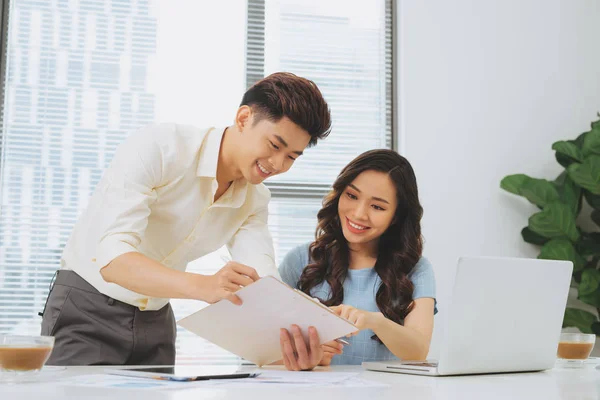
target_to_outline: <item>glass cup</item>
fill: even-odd
[[[572,366],[574,367],[583,366],[586,360],[587,360],[591,353],[595,344],[596,335],[592,334],[574,333],[561,333],[557,351],[557,356],[560,362],[565,366]]]
[[[54,344],[54,337],[48,336],[30,336],[8,335],[0,335],[0,377],[3,382],[15,382],[36,374],[40,371],[51,354]]]

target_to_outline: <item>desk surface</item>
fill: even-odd
[[[363,371],[361,367],[347,366],[324,369],[313,373],[324,373],[328,371],[351,372],[361,372],[360,378],[386,383],[391,386],[378,388],[326,388],[320,387],[283,389],[269,386],[253,389],[247,389],[220,387],[195,388],[180,390],[133,391],[129,389],[93,389],[74,386],[60,386],[41,383],[0,384],[1,399],[34,399],[41,398],[45,400],[64,399],[96,399],[131,400],[139,398],[146,400],[251,399],[270,400],[292,399],[315,400],[321,399],[336,400],[415,399],[424,400],[431,399],[458,400],[481,399],[570,399],[600,399],[600,371],[591,364],[581,369],[554,369],[545,372],[448,377],[432,377]],[[62,377],[101,373],[107,367],[70,367],[58,374]]]

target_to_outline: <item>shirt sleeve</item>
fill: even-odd
[[[249,216],[227,245],[233,260],[240,263],[255,268],[260,277],[269,276],[280,278],[275,262],[273,243],[268,227],[268,210],[266,206],[260,208],[257,212]]]
[[[298,283],[304,268],[308,265],[309,257],[309,244],[305,245],[299,246],[287,253],[279,267],[279,271],[283,282],[292,287],[297,288]]]
[[[424,298],[431,298],[436,299],[436,294],[435,278],[433,268],[430,262],[424,257],[421,258],[409,276],[414,286],[413,299]],[[434,313],[437,313],[437,300],[436,300]]]
[[[150,125],[130,135],[118,148],[97,189],[102,192],[103,212],[102,218],[98,219],[102,221],[101,235],[96,247],[96,262],[102,268],[120,255],[130,252],[137,252],[148,223],[148,218],[150,214],[150,207],[157,199],[155,187],[161,184],[164,167],[164,161],[160,146],[155,139],[156,132],[167,127],[159,125]]]

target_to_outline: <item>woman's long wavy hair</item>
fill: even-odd
[[[325,281],[329,284],[331,290],[329,299],[320,299],[327,307],[341,304],[344,297],[343,284],[347,275],[349,263],[349,248],[341,227],[338,212],[338,205],[340,197],[349,184],[361,173],[370,170],[384,172],[390,177],[396,189],[397,207],[392,224],[379,239],[377,260],[374,267],[382,282],[376,294],[376,302],[380,311],[390,320],[402,324],[406,316],[412,310],[413,304],[412,298],[414,287],[408,275],[418,262],[422,254],[422,240],[420,223],[423,212],[419,199],[415,174],[409,162],[395,151],[384,149],[366,151],[349,163],[340,173],[333,185],[332,191],[325,197],[322,208],[318,213],[318,225],[316,231],[316,239],[310,246],[311,263],[304,269],[297,287],[309,296],[313,288]]]

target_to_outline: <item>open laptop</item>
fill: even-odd
[[[446,328],[442,338],[439,360],[422,362],[397,361],[363,362],[363,368],[370,370],[433,376],[472,374],[534,371],[549,369],[554,367],[573,266],[569,261],[490,257],[461,257],[458,262],[453,292],[448,307],[441,306],[447,310]]]

